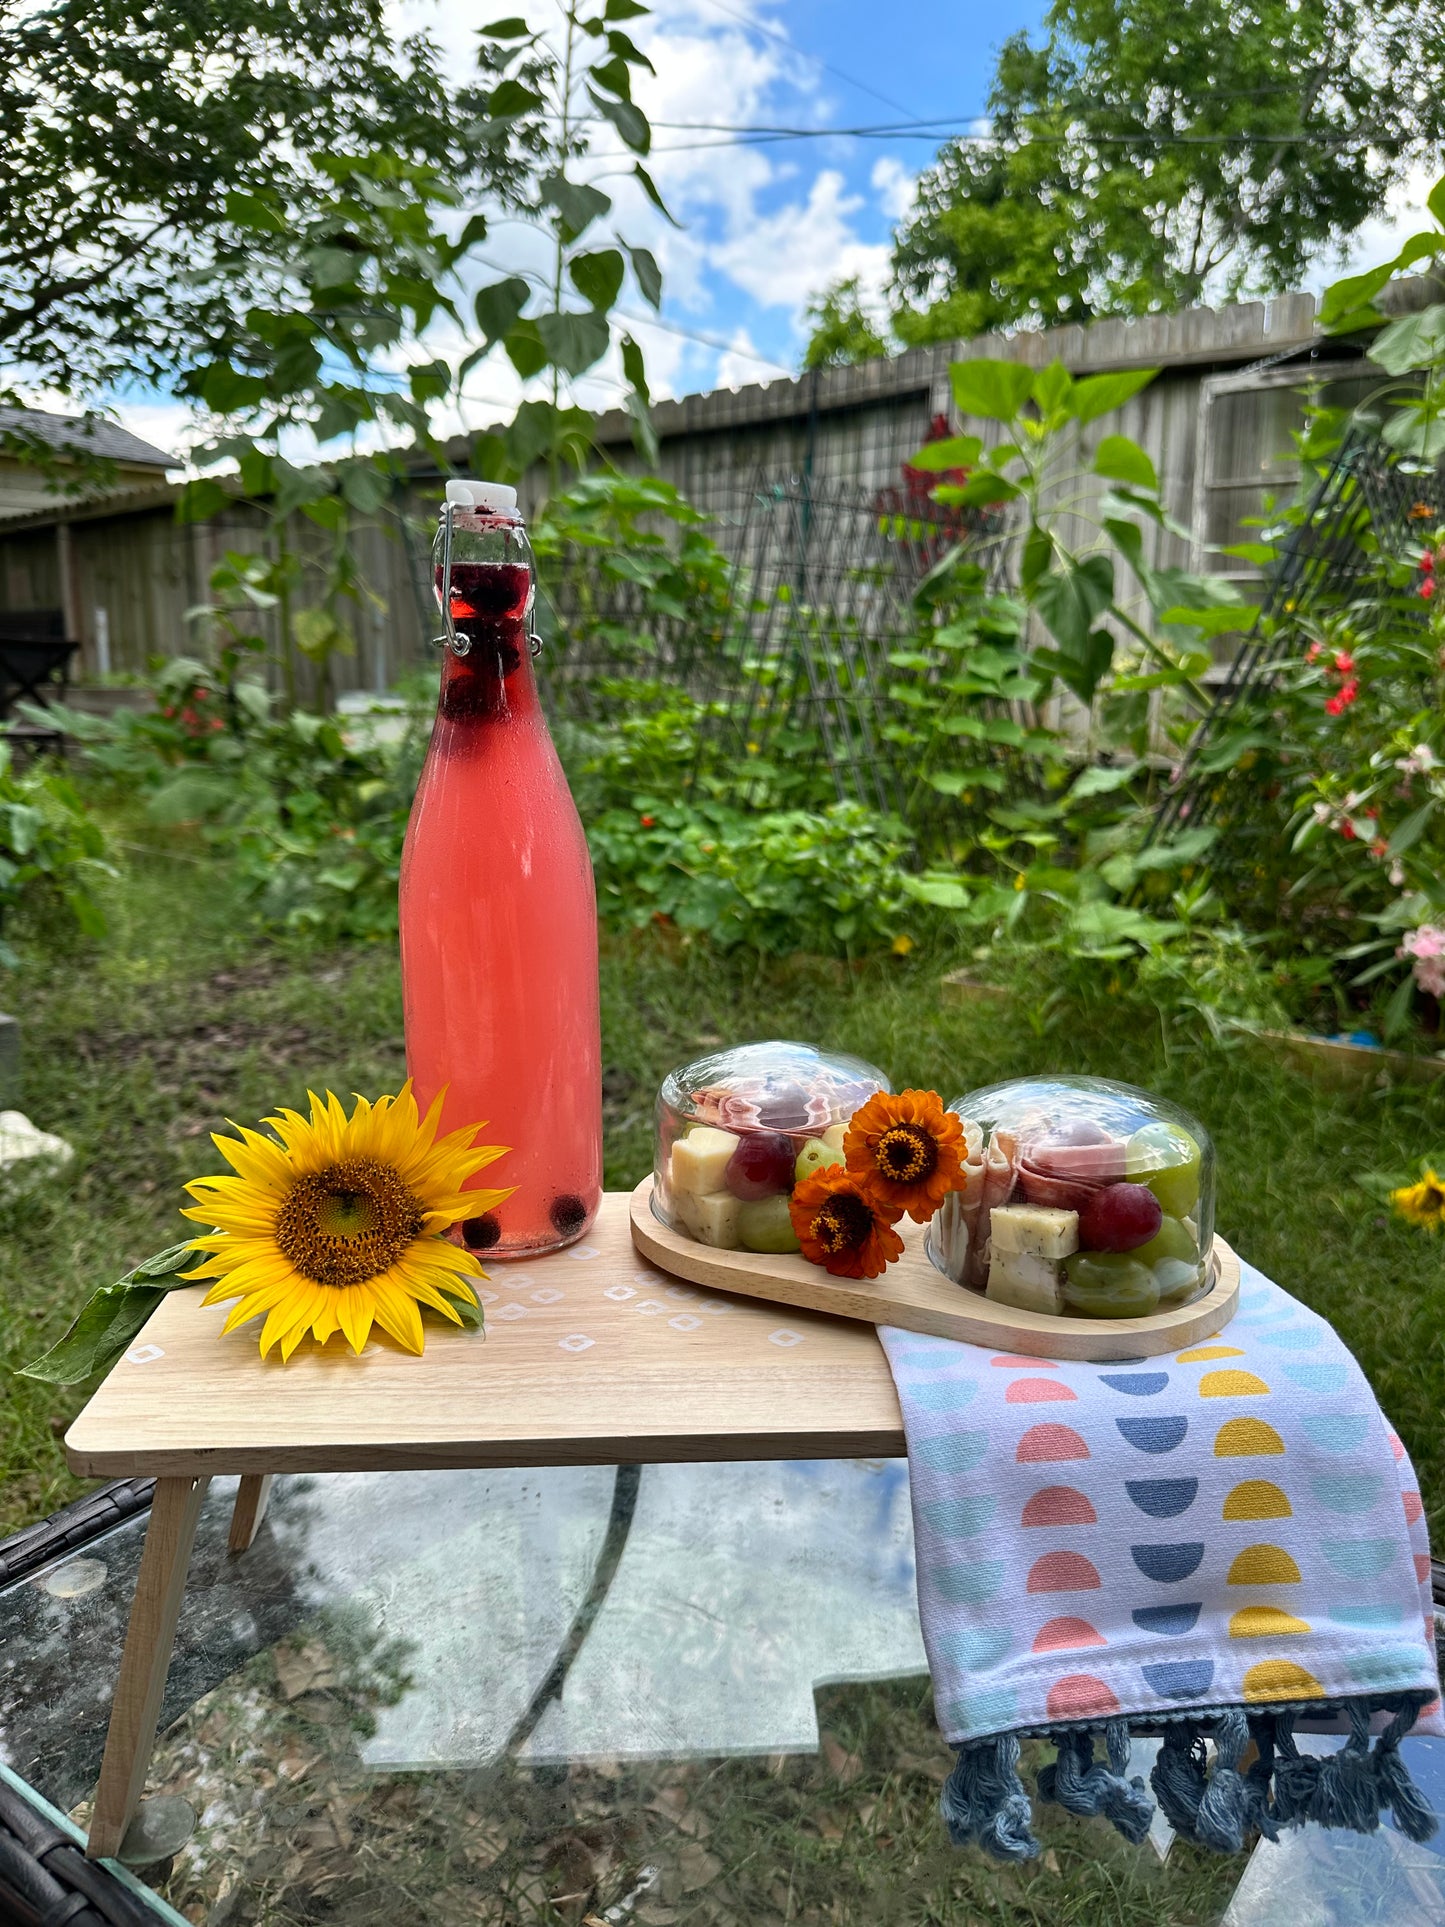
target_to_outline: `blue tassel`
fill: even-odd
[[[1357,1700],[1348,1706],[1351,1734],[1343,1749],[1322,1760],[1309,1817],[1321,1826],[1341,1828],[1367,1833],[1379,1829],[1379,1792],[1374,1763],[1370,1756],[1370,1714],[1367,1706]]]
[[[1219,1716],[1214,1732],[1215,1767],[1200,1804],[1196,1824],[1196,1836],[1200,1843],[1224,1853],[1239,1853],[1244,1847],[1252,1806],[1249,1789],[1237,1766],[1250,1737],[1247,1719],[1241,1710],[1230,1707]]]
[[[1151,1774],[1152,1787],[1165,1818],[1178,1835],[1191,1842],[1196,1841],[1199,1806],[1206,1788],[1206,1758],[1203,1734],[1194,1721],[1171,1721],[1165,1728],[1161,1747]]]
[[[998,1859],[1013,1861],[1032,1859],[1040,1853],[1040,1844],[1031,1832],[1031,1804],[1017,1772],[1020,1750],[1017,1736],[1002,1734],[959,1746],[955,1765],[940,1794],[940,1810],[954,1845],[978,1844]]]
[[[1311,1817],[1322,1762],[1315,1756],[1300,1756],[1293,1737],[1295,1714],[1287,1711],[1276,1716],[1275,1727],[1276,1758],[1274,1772],[1273,1809],[1276,1822],[1282,1826],[1299,1826]]]
[[[1270,1805],[1270,1788],[1275,1766],[1275,1716],[1268,1714],[1250,1717],[1248,1721],[1250,1734],[1255,1743],[1258,1756],[1245,1777],[1248,1798],[1246,1824],[1272,1842],[1279,1839],[1279,1829]]]
[[[1422,1843],[1432,1838],[1439,1829],[1438,1818],[1413,1781],[1399,1751],[1400,1742],[1413,1724],[1418,1710],[1412,1703],[1399,1710],[1376,1742],[1374,1756],[1377,1798],[1380,1807],[1389,1806],[1399,1831],[1412,1841]]]
[[[1104,1732],[1109,1766],[1095,1762],[1092,1734],[1082,1730],[1069,1731],[1059,1739],[1056,1763],[1040,1771],[1039,1796],[1083,1817],[1104,1814],[1124,1837],[1137,1845],[1146,1835],[1155,1809],[1141,1777],[1125,1780],[1130,1748],[1128,1726],[1122,1719],[1109,1722]]]

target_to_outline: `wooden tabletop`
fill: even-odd
[[[902,1455],[904,1443],[897,1393],[871,1326],[709,1291],[680,1282],[639,1256],[630,1239],[627,1194],[609,1194],[587,1239],[558,1255],[521,1264],[494,1264],[484,1287],[487,1335],[461,1332],[428,1318],[425,1355],[417,1359],[378,1335],[357,1358],[336,1338],[323,1349],[308,1338],[287,1365],[258,1357],[256,1323],[223,1339],[224,1306],[201,1309],[202,1288],[170,1293],[71,1427],[64,1444],[70,1469],[82,1476],[178,1475]]]

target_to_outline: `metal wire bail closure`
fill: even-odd
[[[453,494],[453,488],[465,489],[467,485],[449,483],[433,545],[434,567],[439,561],[440,569],[439,595],[444,632],[432,639],[434,646],[448,648],[459,657],[467,656],[471,648],[471,638],[457,633],[451,609],[451,575],[453,559],[454,515],[456,508],[477,506],[476,496],[466,503]],[[529,647],[533,659],[540,657],[544,641],[536,626],[534,593],[530,610]],[[515,499],[515,491],[507,490],[509,494]]]

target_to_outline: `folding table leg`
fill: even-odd
[[[241,1478],[236,1496],[227,1547],[233,1555],[249,1549],[264,1518],[271,1492],[273,1475],[245,1475]]]
[[[209,1478],[161,1478],[157,1482],[115,1692],[87,1847],[90,1858],[115,1856],[141,1797],[154,1743],[196,1526]]]

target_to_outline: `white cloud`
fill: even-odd
[[[787,307],[797,313],[810,296],[837,278],[857,275],[867,288],[875,288],[886,275],[889,256],[887,245],[865,243],[857,239],[851,218],[863,204],[862,197],[848,193],[841,173],[827,168],[814,178],[805,202],[788,202],[770,214],[756,216],[746,232],[736,235],[712,249],[714,263],[762,307]]]
[[[741,327],[733,332],[729,349],[723,352],[718,360],[715,379],[717,387],[733,389],[767,380],[770,371],[760,363],[755,345],[747,328]]]
[[[918,176],[910,171],[898,156],[883,155],[875,162],[869,181],[877,193],[884,212],[892,222],[900,221],[907,213],[912,204]]]

